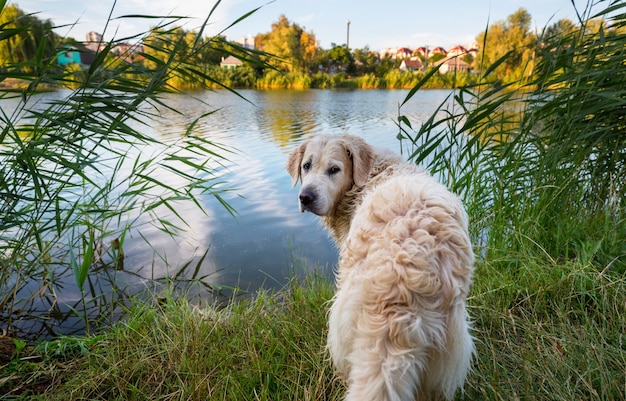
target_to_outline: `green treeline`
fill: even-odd
[[[117,50],[124,43],[114,41],[100,46],[99,53],[109,58],[106,68],[115,69],[128,62],[136,64],[128,78],[141,81],[145,79],[139,71],[145,67],[148,71],[160,64],[171,64],[171,72],[163,76],[166,85],[177,88],[214,88],[219,87],[242,88],[412,88],[425,78],[428,69],[413,71],[400,71],[401,58],[382,57],[367,47],[360,49],[347,49],[345,45],[332,44],[330,50],[318,47],[315,33],[287,20],[282,14],[267,33],[259,33],[254,39],[255,51],[228,40],[223,36],[203,37],[201,33],[167,25],[152,28],[140,42],[132,45],[139,50],[131,61]],[[478,48],[474,58],[470,53],[458,57],[469,64],[469,71],[433,74],[422,87],[431,88],[449,88],[475,83],[487,65],[496,70],[490,75],[504,84],[532,75],[534,66],[539,63],[544,42],[559,40],[581,27],[568,19],[562,19],[547,27],[538,35],[532,29],[532,16],[522,7],[504,20],[493,23],[475,37]],[[84,79],[86,67],[71,64],[60,68],[55,61],[62,50],[79,42],[53,34],[51,21],[42,21],[11,4],[3,8],[0,17],[0,26],[5,31],[12,31],[11,39],[0,41],[0,67],[4,69],[32,69],[30,60],[48,61],[48,66],[70,75],[68,86],[78,86]],[[426,66],[433,66],[445,56],[438,54],[426,59],[422,53],[416,53],[412,58],[417,58]],[[242,61],[242,65],[232,68],[220,67],[221,61],[230,55]],[[599,19],[594,22],[599,32],[603,21]],[[188,74],[179,72],[186,69]]]

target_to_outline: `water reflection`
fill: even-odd
[[[223,154],[228,159],[214,165],[215,178],[234,190],[221,195],[238,212],[234,218],[218,200],[209,195],[200,197],[206,215],[192,205],[180,204],[175,211],[189,224],[179,237],[173,238],[148,222],[155,217],[176,220],[172,211],[164,207],[153,210],[152,215],[138,216],[137,225],[128,231],[124,244],[124,270],[103,268],[92,271],[88,279],[88,313],[91,318],[104,324],[116,319],[129,296],[146,289],[154,292],[170,278],[183,287],[186,295],[206,299],[211,289],[235,287],[251,292],[261,287],[279,288],[294,274],[301,274],[312,269],[319,269],[331,276],[338,252],[315,216],[298,212],[296,189],[291,187],[291,179],[283,169],[288,153],[306,138],[320,134],[350,133],[361,136],[374,145],[386,147],[399,152],[401,147],[396,138],[398,107],[407,91],[370,90],[364,91],[317,90],[297,91],[285,90],[265,91],[243,90],[240,97],[228,91],[207,91],[167,96],[164,101],[180,114],[164,107],[151,110],[162,117],[141,128],[146,135],[153,135],[172,143],[182,138],[190,124],[203,114],[214,111],[194,125],[194,133],[231,151]],[[31,298],[31,318],[22,320],[19,325],[25,332],[45,334],[81,332],[85,323],[71,312],[71,308],[82,311],[81,296],[70,272],[57,267],[50,272],[56,292],[43,298]],[[402,111],[416,126],[427,118],[447,95],[448,91],[430,91],[417,94]],[[38,278],[22,289],[22,294],[37,293],[43,284]],[[139,155],[157,153],[163,150],[149,146],[126,150]],[[165,171],[157,171],[159,180],[175,185],[174,176]]]

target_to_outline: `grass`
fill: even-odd
[[[479,342],[478,357],[474,372],[468,381],[467,399],[511,400],[515,399],[560,400],[618,400],[626,398],[626,349],[624,345],[626,338],[626,324],[621,317],[626,310],[625,277],[597,271],[595,266],[578,263],[553,264],[524,258],[524,265],[509,269],[510,261],[493,262],[479,266],[473,295],[470,300],[471,313],[475,320],[476,336]]]
[[[89,400],[341,400],[345,389],[335,376],[324,349],[327,303],[333,292],[332,284],[320,276],[312,275],[275,293],[261,292],[251,299],[234,302],[225,307],[191,305],[183,298],[167,296],[158,301],[136,304],[125,322],[118,323],[99,337],[67,338],[40,344],[33,352],[39,359],[29,365],[24,353],[21,371],[4,364],[1,371],[0,390],[8,393],[2,399]],[[558,264],[523,257],[524,265],[505,260],[479,263],[469,303],[477,345],[477,354],[463,394],[457,394],[460,400],[624,400],[626,395],[626,281],[623,276],[597,270],[596,266],[577,262]],[[37,387],[38,380],[45,388]]]
[[[90,348],[89,352],[68,364],[53,387],[39,397],[43,399],[146,399],[209,399],[230,400],[253,399],[293,399],[304,400],[337,399],[341,392],[341,385],[334,377],[324,352],[325,330],[325,302],[331,297],[332,287],[329,282],[312,277],[302,283],[294,284],[275,294],[261,292],[251,299],[234,302],[225,307],[198,307],[191,305],[183,298],[165,297],[152,303],[141,303],[136,305],[127,321],[116,325]]]

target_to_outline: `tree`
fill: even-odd
[[[204,64],[215,65],[219,65],[223,58],[230,54],[235,52],[231,45],[227,40],[225,36],[221,35],[204,39],[201,47],[199,56]]]
[[[255,44],[256,48],[271,55],[267,59],[268,63],[286,72],[296,72],[305,73],[315,66],[316,57],[319,50],[315,36],[313,32],[307,32],[301,27],[293,22],[293,24],[282,14],[278,21],[272,24],[271,32],[259,34],[255,37]]]
[[[545,29],[542,35],[543,39],[557,40],[561,40],[578,29],[578,27],[569,19],[565,18],[560,20],[549,26]]]
[[[145,54],[150,56],[146,62],[149,67],[156,67],[156,64],[165,63],[172,57],[172,62],[181,62],[189,56],[188,51],[189,33],[185,32],[182,27],[175,27],[167,30],[156,28],[151,30],[149,35],[144,41]]]
[[[161,66],[168,66],[168,74],[164,79],[170,84],[177,87],[196,87],[202,85],[195,73],[191,73],[190,69],[206,73],[206,68],[211,58],[206,45],[206,40],[198,37],[196,31],[187,31],[180,27],[174,27],[169,29],[153,28],[143,43],[146,57],[144,65],[153,71]]]
[[[329,63],[336,66],[341,69],[349,73],[355,73],[355,63],[352,54],[346,46],[342,45],[341,46],[331,43],[332,48],[328,51]]]
[[[398,66],[396,62],[396,60],[392,59],[390,56],[386,55],[386,56],[382,58],[379,62],[376,67],[376,72],[377,76],[382,77],[392,70],[393,70],[399,67]]]
[[[532,17],[523,7],[507,17],[507,21],[499,21],[489,26],[486,32],[481,32],[477,38],[477,42],[482,48],[475,61],[475,68],[485,70],[504,57],[502,63],[493,71],[493,75],[496,79],[510,81],[517,80],[532,70],[532,66],[537,48],[537,36],[530,30]]]
[[[356,64],[356,68],[357,74],[361,75],[365,74],[374,73],[379,63],[379,56],[376,52],[372,51],[367,46],[362,49],[356,49],[353,51],[354,59]]]
[[[0,10],[0,43],[0,68],[3,68],[10,64],[21,63],[26,63],[35,59],[40,49],[44,58],[53,58],[56,54],[56,45],[61,42],[60,37],[52,32],[53,25],[50,20],[41,21],[33,14],[27,14],[14,4],[10,4]]]

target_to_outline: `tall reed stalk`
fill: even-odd
[[[524,79],[504,86],[490,75],[507,56],[484,68],[477,83],[459,87],[441,104],[437,112],[415,129],[399,109],[399,137],[409,142],[412,160],[427,167],[464,198],[471,216],[474,235],[483,256],[516,260],[514,255],[539,254],[550,260],[582,260],[592,262],[600,268],[626,273],[626,215],[623,210],[626,203],[626,65],[626,6],[622,3],[600,2],[605,8],[597,14],[581,16],[579,29],[561,38],[541,36],[540,54],[524,74]],[[408,102],[425,81],[421,81],[407,96],[404,103]],[[604,18],[601,30],[597,30],[597,18]]]
[[[164,94],[177,91],[168,84],[175,78],[220,84],[188,61],[211,45],[226,54],[251,55],[248,50],[223,43],[220,35],[210,40],[199,40],[219,2],[218,1],[199,29],[198,40],[192,43],[170,34],[174,25],[181,22],[181,17],[125,16],[120,19],[147,18],[161,23],[149,32],[101,43],[93,62],[87,69],[61,68],[56,64],[56,55],[48,57],[41,51],[34,60],[1,66],[0,80],[14,80],[24,83],[23,88],[0,91],[0,98],[15,105],[13,109],[0,108],[0,315],[4,323],[2,328],[11,332],[22,318],[30,313],[29,307],[35,299],[48,299],[50,312],[58,309],[57,296],[60,275],[71,266],[85,306],[85,283],[93,269],[104,266],[115,267],[123,256],[124,234],[141,218],[152,215],[151,224],[175,237],[187,224],[177,210],[179,204],[189,202],[204,211],[199,196],[209,194],[214,196],[233,214],[232,208],[219,196],[225,189],[215,172],[226,159],[229,150],[195,133],[196,124],[211,115],[211,106],[204,115],[192,117],[187,129],[173,143],[142,133],[159,117],[159,108],[183,115],[185,111],[173,109],[166,101]],[[134,63],[113,53],[118,44],[129,42],[144,46],[144,52],[138,55],[150,62]],[[0,25],[0,40],[6,41],[28,32],[29,26],[16,29]],[[56,99],[42,104],[36,103],[38,91],[51,88],[60,94]],[[174,176],[174,186],[158,178],[163,171]],[[157,152],[143,155],[141,149],[148,145]],[[255,10],[236,20],[240,23]],[[85,308],[82,319],[89,319]],[[43,310],[41,318],[46,319],[48,314]],[[0,11],[7,5],[2,0]]]

